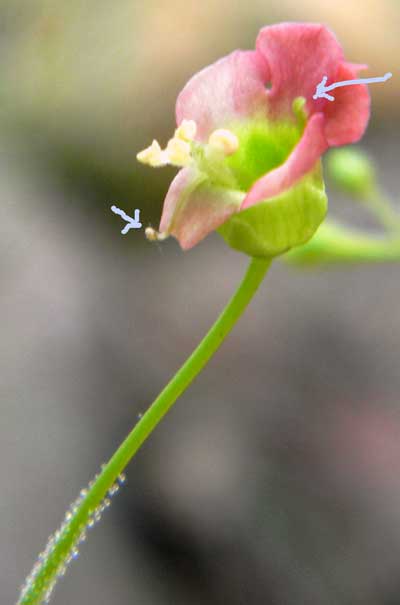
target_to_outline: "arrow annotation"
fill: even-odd
[[[334,102],[335,98],[331,95],[325,93],[339,87],[360,84],[367,84],[374,83],[385,82],[392,77],[392,73],[388,72],[382,77],[369,78],[365,78],[350,80],[342,81],[334,83],[328,86],[325,85],[329,77],[324,76],[321,82],[317,85],[315,94],[313,95],[313,99],[324,98]]]
[[[142,223],[140,223],[140,210],[135,208],[134,213],[134,218],[127,215],[124,211],[113,205],[111,208],[112,212],[122,217],[128,223],[124,227],[121,232],[123,235],[127,234],[130,229],[139,229],[142,227]]]

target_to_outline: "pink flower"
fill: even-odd
[[[284,23],[263,28],[257,36],[255,51],[235,51],[194,75],[178,96],[176,107],[177,131],[164,152],[156,143],[139,158],[153,165],[175,164],[182,167],[171,184],[164,203],[159,237],[176,236],[184,250],[191,248],[209,233],[224,224],[234,215],[259,204],[264,206],[274,199],[286,200],[284,195],[317,171],[321,155],[330,147],[352,143],[360,139],[368,123],[370,108],[369,94],[366,86],[360,85],[335,89],[335,102],[312,98],[317,85],[326,74],[329,84],[339,80],[354,79],[363,67],[346,62],[341,47],[331,31],[319,24]],[[316,225],[306,231],[309,239],[325,214],[321,211]]]

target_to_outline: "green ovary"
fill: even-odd
[[[236,183],[236,188],[246,193],[256,181],[270,171],[283,163],[287,158],[302,136],[302,127],[289,121],[272,123],[263,118],[229,125],[228,129],[235,133],[239,140],[239,149],[231,156],[224,159],[224,163],[229,168]]]
[[[281,254],[293,247],[304,243],[310,239],[326,215],[327,207],[327,198],[325,193],[320,164],[318,161],[313,171],[306,175],[289,189],[280,194],[232,215],[218,230],[227,243],[233,248],[255,257],[268,257],[272,258]]]

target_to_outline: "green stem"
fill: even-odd
[[[364,263],[400,262],[400,236],[373,237],[360,231],[345,228],[330,222],[324,222],[310,241],[304,245],[293,249],[283,257],[288,263],[299,265],[310,265]]]
[[[20,598],[18,605],[37,605],[47,598],[60,572],[64,568],[94,512],[102,503],[106,495],[130,460],[177,399],[193,381],[222,343],[246,308],[262,281],[271,263],[270,259],[252,259],[246,274],[238,289],[224,310],[205,337],[146,412],[117,450],[88,489],[73,507],[61,529],[49,542],[50,546],[40,558],[33,572],[27,581]]]
[[[400,231],[400,217],[396,210],[394,209],[390,200],[378,188],[374,188],[363,202],[370,211],[382,225],[384,227],[390,232],[399,233]]]

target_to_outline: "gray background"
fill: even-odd
[[[263,2],[188,2],[81,1],[3,1],[0,10],[1,81],[0,100],[1,145],[0,152],[1,398],[0,451],[0,602],[15,603],[19,587],[47,539],[80,489],[89,481],[210,326],[243,275],[248,259],[228,249],[216,234],[186,254],[172,241],[150,246],[140,230],[120,236],[121,221],[108,210],[113,202],[127,211],[140,207],[143,224],[157,224],[172,169],[155,173],[135,163],[135,153],[155,137],[165,141],[173,131],[175,95],[193,72],[236,47],[251,48],[260,26],[285,19],[323,21],[336,31],[350,61],[370,63],[369,76],[393,71],[392,82],[372,89],[373,117],[363,145],[378,166],[383,189],[397,197],[399,116],[398,103],[399,9],[398,2],[345,0],[316,7],[311,0],[281,1],[275,7]],[[228,341],[128,467],[126,484],[57,589],[53,602],[61,605],[125,603],[160,604],[390,604],[398,602],[400,590],[400,429],[398,360],[400,351],[399,271],[396,265],[301,271],[276,263],[263,287]],[[331,214],[371,229],[376,227],[361,207],[329,191]]]

